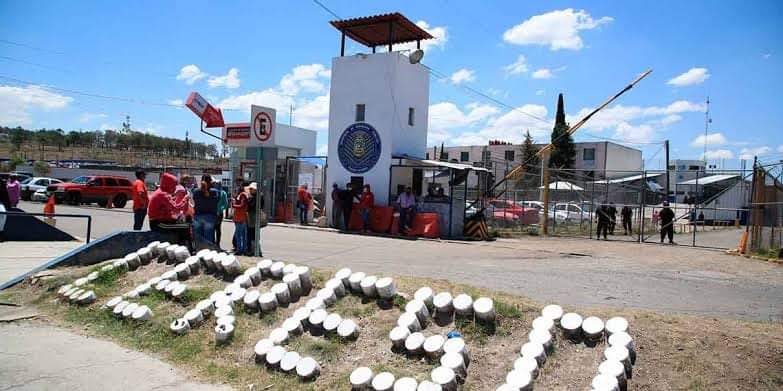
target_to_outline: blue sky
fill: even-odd
[[[423,62],[446,75],[447,79],[431,78],[429,145],[484,144],[489,138],[519,142],[527,129],[540,141],[548,140],[557,93],[564,92],[567,113],[571,122],[649,67],[654,73],[577,133],[576,140],[620,140],[643,150],[648,168],[661,167],[661,140],[671,140],[673,158],[702,158],[704,137],[704,101],[709,94],[713,121],[707,139],[709,161],[725,159],[727,167],[737,167],[737,159],[759,155],[766,161],[783,159],[783,134],[778,117],[783,87],[783,1],[544,2],[400,1],[395,2],[322,0],[325,5],[344,18],[399,11],[440,38],[427,44]],[[182,138],[188,128],[195,139],[211,141],[197,132],[198,120],[186,109],[176,107],[193,89],[224,108],[227,121],[248,121],[250,103],[277,107],[279,121],[288,122],[288,107],[294,105],[293,125],[319,130],[318,145],[324,150],[328,112],[329,66],[332,57],[339,54],[339,33],[327,23],[334,18],[310,0],[210,2],[193,0],[164,2],[42,1],[0,1],[0,125],[76,129],[118,128],[127,114],[136,129]],[[516,109],[512,110],[466,91],[465,85],[490,95]],[[349,53],[367,49],[351,43]],[[98,98],[81,92],[124,99]],[[532,119],[521,111],[545,120]]]

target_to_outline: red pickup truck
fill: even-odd
[[[132,196],[132,184],[127,178],[116,176],[80,176],[68,182],[47,186],[47,195],[54,194],[56,203],[65,202],[72,205],[95,203],[104,208],[110,201],[115,208],[124,208],[127,202]]]

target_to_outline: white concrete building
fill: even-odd
[[[343,49],[340,56],[332,59],[330,92],[327,184],[338,183],[342,188],[350,181],[355,187],[369,183],[375,195],[375,204],[388,205],[392,157],[403,155],[421,158],[425,156],[429,99],[429,71],[400,52],[389,51],[382,53],[363,53],[347,56],[343,55],[345,35],[375,50],[375,46],[391,45],[397,43],[427,39],[432,37],[398,13],[332,22],[343,34]]]
[[[575,142],[576,155],[574,168],[580,170],[593,171],[595,179],[607,179],[626,177],[643,170],[642,151],[615,143],[607,141],[603,142]],[[444,147],[448,161],[454,161],[465,164],[479,164],[492,169],[494,165],[501,165],[505,168],[504,162],[509,162],[509,167],[522,163],[522,145],[504,144],[500,145],[464,146]],[[439,158],[433,155],[435,150],[431,149],[426,153],[428,158]],[[536,144],[536,148],[542,148],[545,144]]]

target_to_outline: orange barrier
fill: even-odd
[[[293,220],[293,202],[287,203],[284,208],[284,204],[282,201],[277,203],[275,213],[275,221],[280,222],[285,222]]]
[[[383,206],[375,206],[371,209],[370,216],[370,227],[373,232],[382,233],[386,233],[389,231],[393,221],[394,209],[393,207]]]
[[[349,220],[348,229],[350,231],[361,231],[363,228],[363,223],[361,217],[359,213],[358,208],[352,208],[351,215]]]
[[[399,234],[399,213],[393,213],[393,217],[391,225],[389,232],[390,234],[395,235]]]
[[[410,236],[421,236],[429,238],[437,238],[440,236],[439,223],[439,217],[437,213],[416,213],[413,222],[412,227],[408,234]]]

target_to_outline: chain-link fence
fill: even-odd
[[[533,166],[497,187],[492,197],[484,198],[482,207],[491,229],[502,237],[528,233],[542,233],[544,229],[543,220],[547,220],[546,229],[548,234],[558,236],[656,243],[673,243],[692,246],[727,249],[738,248],[745,232],[749,232],[751,249],[780,249],[783,194],[779,179],[761,169],[733,170],[709,170],[701,169],[672,171],[658,170],[632,171],[549,169],[546,189],[543,171],[540,166]],[[515,167],[506,162],[493,162],[491,170],[495,180],[500,180]],[[763,199],[753,195],[754,183],[758,194],[763,194]],[[480,189],[468,197],[478,199]],[[751,208],[757,214],[755,221],[751,216]]]

